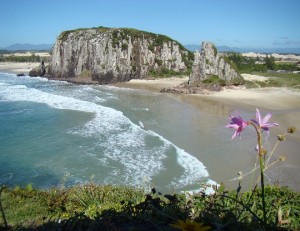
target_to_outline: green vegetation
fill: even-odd
[[[182,55],[182,60],[185,64],[185,65],[189,71],[190,73],[191,71],[194,59],[194,53],[193,53],[189,51],[186,53],[188,54],[184,53]]]
[[[275,62],[275,58],[272,56],[269,57],[268,54],[265,59],[265,65],[268,70],[275,70],[276,66]]]
[[[58,39],[60,39],[62,41],[66,41],[70,33],[77,31],[75,30],[67,30],[69,31],[64,31],[60,34]]]
[[[44,57],[42,58],[38,55],[33,54],[30,56],[18,56],[12,55],[6,56],[0,55],[0,62],[41,62],[42,59],[44,59]]]
[[[284,87],[300,89],[300,73],[287,73],[267,72],[254,72],[251,74],[255,74],[263,76],[270,77],[269,79],[263,82],[261,81],[255,81],[251,82],[246,80],[246,84],[247,88],[267,87]]]
[[[92,75],[91,71],[86,69],[85,69],[80,73],[79,77],[86,78],[90,78]]]
[[[239,73],[248,73],[262,76],[271,77],[265,81],[246,81],[246,88],[269,87],[287,87],[300,89],[300,73],[290,73],[294,71],[299,71],[300,69],[299,65],[297,63],[277,62],[274,57],[267,55],[262,61],[258,58],[253,58],[245,57],[238,53],[229,53],[224,58],[227,62],[231,64]]]
[[[215,230],[295,230],[300,229],[300,194],[292,191],[285,187],[269,186],[265,188],[266,198],[267,224],[263,222],[260,199],[261,189],[256,189],[252,192],[227,191],[222,184],[213,195],[206,195],[202,193],[187,196],[183,194],[162,195],[153,189],[151,193],[145,193],[141,190],[123,186],[100,186],[92,184],[69,188],[53,188],[46,191],[33,189],[31,184],[24,188],[19,187],[11,188],[2,187],[1,192],[2,215],[0,219],[0,228],[4,229],[6,225],[11,230],[75,230],[101,230],[178,230],[169,226],[180,220],[188,219],[195,223],[201,222]]]
[[[157,34],[145,31],[135,29],[131,28],[111,28],[105,27],[99,26],[101,27],[87,28],[80,28],[72,30],[65,31],[60,34],[59,39],[63,41],[65,41],[70,33],[84,31],[95,29],[103,33],[112,33],[112,38],[115,39],[124,39],[128,38],[128,36],[135,38],[139,38],[150,39],[154,40],[153,44],[151,45],[156,46],[162,46],[163,43],[168,42],[174,42],[179,45],[181,50],[187,51],[181,44],[176,41],[165,35]]]
[[[208,85],[217,84],[221,86],[225,86],[226,84],[225,80],[219,78],[219,76],[215,75],[213,75],[202,81],[203,84]]]
[[[124,43],[123,43],[121,47],[123,51],[126,50],[128,50],[128,44]]]
[[[237,69],[240,73],[266,72],[268,70],[278,70],[295,71],[299,71],[300,69],[297,65],[296,63],[276,63],[274,57],[270,56],[268,56],[259,63],[255,62],[260,60],[257,59],[259,58],[255,58],[245,57],[238,53],[228,53],[226,57],[226,59],[232,61],[230,62],[234,63]]]
[[[158,64],[158,66],[161,66],[163,63],[164,62],[160,59],[156,58],[155,57],[154,62]]]
[[[221,57],[223,58],[225,62],[229,64],[231,68],[238,72],[239,72],[239,70],[237,66],[236,67],[236,63],[226,56],[223,56],[225,57]]]
[[[170,70],[166,68],[161,68],[160,70],[154,71],[156,70],[151,70],[149,71],[149,75],[150,77],[159,78],[167,78],[175,76],[181,77],[179,76],[187,76],[191,73],[190,72],[188,69],[186,72],[177,72],[173,70]]]
[[[216,57],[218,53],[217,49],[214,44],[213,46],[212,44],[212,47],[214,51],[214,56]]]
[[[210,89],[210,87],[215,85],[222,86],[230,85],[234,85],[236,86],[245,84],[245,82],[243,78],[236,78],[230,81],[229,82],[219,78],[219,76],[215,75],[211,75],[206,79],[201,82],[201,85],[208,89]]]

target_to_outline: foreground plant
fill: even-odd
[[[266,116],[262,117],[259,109],[256,109],[256,119],[252,119],[248,121],[244,120],[241,116],[229,116],[230,123],[224,127],[231,128],[235,129],[235,133],[233,134],[232,139],[238,136],[241,137],[241,133],[246,127],[251,126],[255,129],[257,137],[257,145],[256,149],[258,154],[260,170],[261,196],[262,202],[263,216],[263,220],[266,225],[267,221],[266,211],[265,192],[265,188],[264,173],[266,169],[278,161],[281,161],[285,159],[285,157],[279,157],[279,159],[271,164],[268,165],[270,159],[272,154],[273,154],[277,144],[275,146],[269,158],[266,160],[265,156],[267,155],[267,150],[263,149],[262,140],[262,135],[265,131],[269,137],[269,130],[271,127],[278,126],[278,123],[273,123],[269,122],[272,116],[270,112]],[[297,129],[294,127],[290,127],[287,132],[290,133],[294,133]],[[285,135],[279,135],[278,138],[279,142],[285,140]],[[256,169],[254,167],[253,174]]]
[[[1,195],[4,188],[4,186],[1,186],[0,191],[0,210],[2,217],[2,219],[4,223],[4,227],[7,229],[8,229],[8,225],[7,222],[3,208],[2,204]]]
[[[209,230],[212,228],[209,226],[205,226],[204,223],[199,223],[195,221],[191,221],[190,219],[182,220],[181,219],[176,222],[178,223],[172,224],[171,225],[171,226],[182,231],[204,231]]]

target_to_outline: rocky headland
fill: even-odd
[[[187,50],[179,43],[166,36],[127,28],[112,28],[100,27],[98,28],[73,30],[61,33],[57,40],[53,49],[51,62],[49,66],[48,74],[53,78],[58,79],[70,79],[77,78],[84,80],[96,82],[100,84],[104,84],[128,81],[131,79],[144,79],[151,75],[166,72],[177,73],[184,73],[192,66],[193,60],[193,54]]]
[[[209,90],[218,91],[223,86],[242,84],[244,80],[237,71],[234,65],[225,56],[218,52],[214,44],[207,42],[203,42],[201,46],[201,51],[196,51],[194,54],[184,48],[181,44],[167,36],[128,28],[115,28],[100,27],[96,28],[71,30],[62,32],[58,37],[53,49],[50,65],[45,68],[45,76],[52,79],[65,80],[75,83],[82,84],[107,84],[128,81],[132,79],[147,79],[152,76],[160,76],[167,73],[168,76],[183,75],[189,76],[189,80],[185,83],[175,87],[169,88],[163,88],[160,92],[183,93],[201,93],[205,90]],[[30,76],[37,76],[41,71],[41,67],[31,70]]]

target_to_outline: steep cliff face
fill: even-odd
[[[234,67],[232,63],[226,59],[226,57],[219,53],[216,48],[212,43],[208,42],[203,42],[201,47],[201,52],[196,51],[191,75],[190,74],[189,83],[191,85],[195,85],[207,79],[212,76],[217,76],[227,84],[243,83],[243,79]]]
[[[170,70],[178,72],[186,71],[188,66],[193,62],[189,53],[182,45],[166,36],[141,31],[133,29],[119,28],[106,28],[100,27],[91,29],[80,29],[72,31],[65,31],[58,37],[53,50],[52,59],[49,71],[51,76],[55,78],[70,78],[78,76],[88,76],[102,84],[121,81],[126,81],[135,78],[146,78],[152,72],[157,72],[165,70]]]

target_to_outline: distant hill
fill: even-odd
[[[25,51],[42,50],[52,50],[53,44],[32,44],[24,43],[26,44],[15,43],[17,44],[13,44],[7,47],[3,48],[4,50],[13,51],[20,51],[27,50]]]
[[[243,48],[224,46],[217,46],[218,51],[221,52],[230,52],[246,53],[250,52],[261,53],[270,53],[289,54],[300,54],[300,48]],[[187,49],[193,52],[201,49],[200,45],[196,45],[192,44],[193,45],[184,45],[186,49]]]

